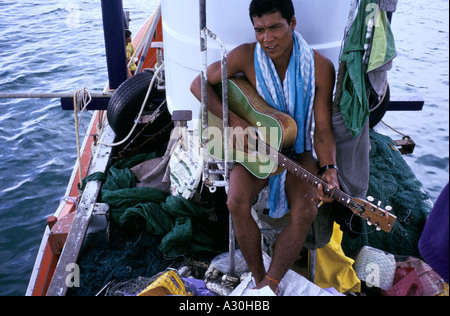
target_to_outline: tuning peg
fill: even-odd
[[[388,212],[392,211],[392,207],[390,206],[386,206],[385,210],[386,208],[386,212],[387,210]]]
[[[372,223],[369,221],[367,221],[367,225],[370,226],[372,226]]]
[[[381,225],[377,222],[374,224],[376,228],[376,231],[380,231],[381,229],[379,226]]]
[[[375,199],[371,196],[367,196],[367,200],[370,202],[373,202],[374,200]]]
[[[378,201],[377,206],[380,207],[382,202],[380,201]]]

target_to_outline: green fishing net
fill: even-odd
[[[397,149],[395,144],[390,137],[383,135],[371,130],[370,135],[371,144],[370,157],[370,181],[367,195],[375,198],[375,204],[382,200],[381,208],[385,208],[388,204],[393,207],[391,213],[398,217],[391,232],[376,231],[373,226],[363,225],[363,230],[358,238],[352,239],[345,233],[342,243],[343,249],[347,256],[355,258],[361,248],[366,245],[383,250],[395,255],[403,255],[421,257],[418,248],[418,242],[424,226],[432,207],[429,197],[423,190],[422,185]]]

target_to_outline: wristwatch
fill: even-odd
[[[320,176],[327,170],[331,169],[335,169],[339,175],[339,170],[337,166],[332,164],[324,166],[319,169],[318,174]]]

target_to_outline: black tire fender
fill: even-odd
[[[372,94],[369,100],[370,106],[369,127],[372,129],[381,121],[385,114],[389,106],[390,100],[390,88],[388,84],[387,86],[384,98],[380,105],[379,102]],[[371,109],[377,105],[378,103],[378,107],[375,109]]]
[[[135,120],[141,108],[144,101],[154,74],[153,71],[146,70],[128,79],[120,85],[112,96],[108,104],[107,113],[108,122],[118,138],[123,138],[127,136],[135,123]],[[147,106],[153,99],[160,98],[165,98],[164,93],[157,90],[155,84],[150,93],[147,103]]]

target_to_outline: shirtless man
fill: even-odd
[[[274,252],[270,267],[267,272],[263,264],[260,231],[251,214],[251,206],[257,195],[269,183],[268,179],[258,179],[250,173],[240,164],[235,164],[230,175],[227,205],[233,219],[237,241],[255,280],[257,289],[268,286],[277,294],[279,283],[298,256],[303,246],[308,231],[317,214],[319,199],[327,204],[333,200],[324,195],[322,187],[316,188],[288,172],[285,179],[285,190],[291,213],[291,218],[289,223],[280,234],[274,246]],[[296,24],[292,0],[253,0],[250,9],[250,15],[254,28],[257,42],[240,45],[228,54],[228,76],[232,77],[240,73],[244,74],[255,88],[257,87],[257,76],[255,68],[255,51],[259,46],[271,59],[282,83],[285,79],[294,45],[294,31]],[[335,79],[335,70],[333,64],[323,56],[314,51],[315,94],[313,109],[315,119],[314,148],[319,161],[314,160],[311,150],[297,153],[296,161],[314,174],[318,174],[320,168],[322,168],[321,178],[328,183],[329,190],[338,186],[335,152],[336,148],[331,122],[331,112],[332,96]],[[222,102],[211,87],[221,82],[221,70],[220,61],[208,67],[208,111],[222,118]],[[244,130],[250,126],[247,122],[230,111],[229,123],[232,128],[240,127]],[[201,101],[201,80],[199,75],[192,83],[191,92]]]

